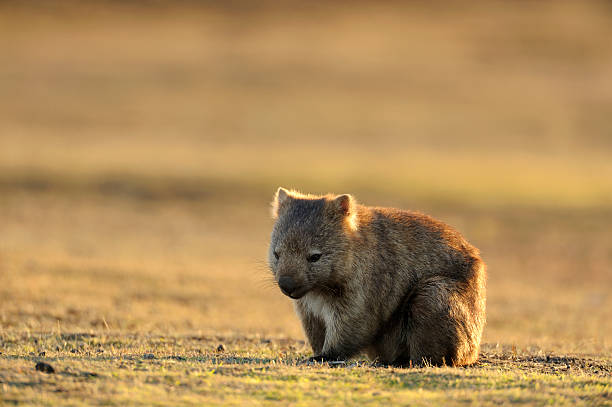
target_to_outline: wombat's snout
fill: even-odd
[[[289,276],[283,276],[279,278],[278,284],[282,292],[286,295],[294,299],[297,299],[301,297],[305,294],[307,290],[303,287],[298,284],[293,277]]]

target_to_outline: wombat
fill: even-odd
[[[363,352],[380,363],[402,366],[435,365],[466,365],[477,361],[482,332],[485,322],[485,265],[476,249],[451,227],[426,215],[404,210],[359,205],[350,194],[315,196],[279,188],[272,203],[272,212],[275,219],[269,250],[269,263],[276,282],[283,293],[294,300],[294,305],[314,354],[313,361],[344,360]]]

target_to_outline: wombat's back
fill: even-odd
[[[367,207],[361,206],[359,212],[359,226],[362,237],[356,246],[356,250],[363,250],[369,253],[374,261],[381,262],[380,267],[388,269],[388,261],[392,259],[396,269],[415,274],[412,276],[420,279],[428,276],[441,275],[464,281],[470,278],[471,265],[481,261],[478,249],[471,245],[460,233],[450,226],[427,215],[421,213],[391,208]]]

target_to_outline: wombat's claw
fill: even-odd
[[[315,355],[317,356],[313,356],[307,359],[306,362],[313,363],[323,363],[328,361],[328,359],[321,355]]]

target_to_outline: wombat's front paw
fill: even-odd
[[[317,363],[323,363],[328,361],[331,360],[322,355],[316,355],[307,359],[306,362]]]
[[[323,355],[316,355],[307,359],[304,363],[309,364],[321,363],[326,363],[332,367],[341,366],[346,364],[347,363],[343,360],[338,359],[340,358],[333,358]]]

